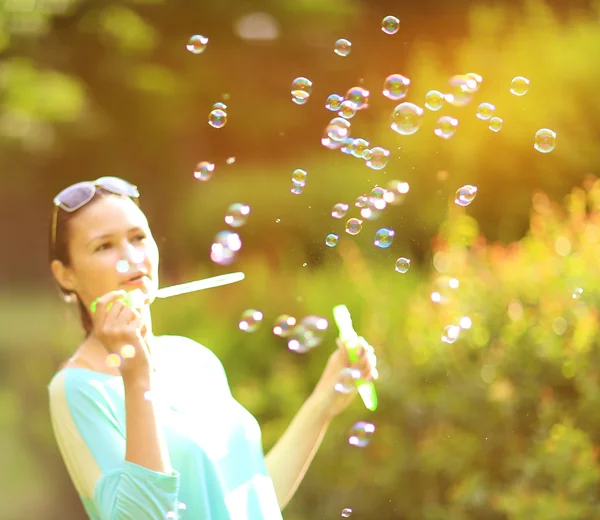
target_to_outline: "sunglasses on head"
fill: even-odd
[[[71,213],[80,209],[90,202],[94,197],[98,188],[111,193],[135,198],[139,198],[139,192],[136,186],[122,179],[115,177],[108,176],[102,177],[94,181],[86,181],[77,183],[70,186],[61,191],[53,200],[54,206],[53,212],[51,242],[52,251],[54,252],[56,237],[56,232],[58,213],[59,208],[67,212]]]

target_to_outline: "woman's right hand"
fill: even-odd
[[[109,354],[114,353],[121,357],[120,371],[122,375],[138,373],[146,373],[150,371],[150,354],[145,339],[146,327],[139,312],[123,303],[121,299],[127,294],[124,290],[108,292],[96,301],[95,311],[91,315],[94,326],[93,333],[104,345]]]

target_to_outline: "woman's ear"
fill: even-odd
[[[51,264],[51,270],[53,275],[60,287],[68,292],[75,292],[76,290],[75,277],[73,271],[69,268],[64,265],[61,261],[57,260],[53,260]]]

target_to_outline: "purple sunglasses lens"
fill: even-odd
[[[95,190],[93,186],[89,184],[79,184],[66,189],[56,197],[59,204],[68,210],[73,210],[87,203],[93,197]]]

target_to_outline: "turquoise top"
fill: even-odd
[[[160,424],[165,434],[173,470],[171,475],[155,472],[125,460],[126,432],[123,378],[80,368],[66,368],[59,371],[49,384],[51,418],[56,439],[68,471],[90,519],[99,520],[282,520],[274,488],[265,465],[260,426],[254,417],[233,398],[222,364],[210,350],[187,338],[172,336],[157,337],[157,347],[153,349],[153,358],[157,359],[160,369],[151,398],[156,405]]]

